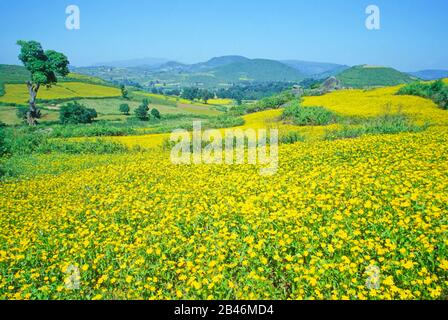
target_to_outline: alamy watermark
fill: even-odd
[[[80,288],[80,272],[78,267],[73,265],[69,265],[64,272],[66,275],[65,280],[64,278],[64,283],[67,290],[79,290]]]
[[[200,121],[193,121],[193,133],[181,129],[173,131],[169,140],[174,144],[171,151],[171,161],[175,164],[223,164],[230,165],[234,164],[238,165],[243,164],[260,165],[260,175],[274,175],[278,169],[278,129],[270,129],[269,132],[265,129],[254,129],[248,128],[244,130],[240,128],[220,130],[202,130]]]
[[[76,5],[70,5],[66,7],[65,13],[68,15],[65,22],[65,25],[68,30],[79,30],[80,28],[80,10],[78,6]]]
[[[368,16],[365,21],[365,25],[368,30],[380,30],[381,26],[380,15],[380,8],[376,5],[369,5],[368,7],[367,5],[365,12]]]

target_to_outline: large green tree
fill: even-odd
[[[50,87],[57,82],[57,75],[63,76],[67,76],[69,72],[68,66],[69,62],[67,58],[64,54],[51,50],[43,51],[41,44],[35,41],[18,41],[17,43],[21,48],[19,58],[30,73],[31,77],[27,84],[30,97],[29,104],[29,109],[26,116],[26,119],[29,125],[37,125],[37,120],[40,116],[40,112],[36,105],[36,100],[39,89],[42,86]]]

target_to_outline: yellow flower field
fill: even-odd
[[[40,88],[37,98],[46,100],[57,99],[79,98],[82,97],[88,98],[103,97],[117,97],[121,96],[121,91],[117,88],[78,82],[61,82],[49,88],[44,87]],[[25,84],[5,84],[5,95],[0,97],[0,102],[9,103],[25,104],[28,102],[29,98],[28,90]]]
[[[0,299],[446,299],[448,294],[448,131],[445,112],[426,99],[393,95],[395,87],[369,91],[345,91],[304,99],[307,105],[322,105],[340,114],[363,116],[380,115],[384,104],[402,105],[402,111],[419,120],[431,121],[433,125],[423,132],[364,136],[360,138],[331,141],[309,140],[279,147],[279,168],[275,176],[261,177],[256,165],[191,165],[177,166],[171,163],[169,152],[157,148],[170,134],[104,138],[134,146],[155,147],[150,151],[108,155],[83,155],[41,154],[19,164],[32,174],[0,182]],[[276,128],[284,132],[295,130],[311,136],[319,136],[338,125],[319,127],[298,127],[280,122],[281,110],[269,110],[244,116],[245,124],[241,128]]]
[[[336,91],[327,95],[312,97],[306,97],[304,100],[304,106],[323,106],[339,114],[347,116],[364,116],[368,117],[383,114],[386,112],[401,112],[405,114],[413,116],[416,120],[427,121],[434,123],[448,123],[448,113],[438,108],[431,100],[413,96],[406,96],[394,95],[399,90],[400,86],[396,87],[389,87],[371,90],[367,91],[363,90],[346,90]]]
[[[53,168],[64,166],[58,174],[50,175],[43,172],[33,178],[2,183],[0,187],[0,298],[17,299],[29,298],[172,299],[222,298],[317,299],[431,299],[447,296],[448,169],[448,132],[445,127],[423,133],[375,136],[351,140],[302,143],[280,147],[280,167],[277,175],[267,178],[259,176],[255,166],[176,166],[170,163],[168,153],[155,152],[105,156],[40,157],[41,165]],[[380,270],[380,289],[368,289],[366,268],[376,265]],[[68,266],[74,266],[79,273],[80,290],[69,290],[64,284],[70,274],[66,273]]]

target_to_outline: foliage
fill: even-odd
[[[366,120],[363,124],[356,126],[344,126],[339,130],[333,130],[326,133],[325,139],[332,140],[350,138],[354,138],[369,134],[377,135],[380,134],[395,134],[405,132],[410,132],[414,133],[424,131],[427,127],[427,125],[419,125],[415,124],[404,115],[402,114],[387,114]]]
[[[94,109],[88,108],[80,104],[76,101],[70,102],[60,108],[60,122],[63,124],[80,124],[91,123],[97,117],[97,113]]]
[[[35,41],[20,41],[16,42],[21,48],[19,56],[19,60],[21,60],[25,67],[31,74],[31,80],[33,84],[47,85],[51,85],[57,82],[57,74],[64,76],[69,74],[68,66],[69,62],[66,56],[61,53],[51,50],[43,51],[41,44]]]
[[[286,134],[281,135],[279,138],[279,143],[282,144],[293,144],[297,142],[301,142],[305,141],[305,138],[297,132],[295,131],[291,131]]]
[[[134,110],[134,111],[136,118],[140,120],[145,121],[149,119],[148,115],[149,107],[144,103],[142,104]]]
[[[161,119],[161,116],[159,111],[155,108],[153,108],[150,113],[153,118],[156,119]]]
[[[129,92],[128,91],[124,85],[122,85],[120,86],[121,94],[123,99],[129,99],[129,95],[128,97]]]
[[[415,82],[402,87],[397,93],[397,95],[412,95],[430,99],[434,101],[440,108],[444,109],[448,109],[448,86],[442,80],[438,80],[431,83]]]
[[[335,114],[322,107],[309,106],[305,107],[301,106],[300,101],[295,100],[283,110],[282,118],[285,120],[291,120],[295,124],[300,126],[313,125],[327,125],[336,122],[337,118]]]
[[[288,91],[287,91],[271,97],[265,98],[259,101],[252,105],[249,105],[246,110],[249,113],[257,112],[270,109],[277,109],[281,107],[293,99],[294,99],[294,96]]]
[[[125,104],[121,104],[119,108],[119,111],[125,115],[129,115],[130,109],[129,105],[124,103]]]

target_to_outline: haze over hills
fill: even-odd
[[[299,82],[306,78],[314,78],[319,79],[328,77],[348,68],[348,66],[328,63],[310,62],[295,60],[281,61],[266,59],[250,59],[246,57],[234,55],[213,58],[207,61],[193,64],[185,64],[175,61],[165,61],[151,58],[125,61],[79,68],[74,68],[77,72],[100,77],[109,81],[135,83],[143,85],[151,85],[155,83],[162,83],[167,86],[201,86],[208,87],[227,86],[233,83],[246,82],[263,82],[276,81]]]
[[[418,78],[425,80],[435,80],[444,78],[448,78],[448,70],[421,70],[423,71],[412,72],[408,73],[411,75]]]
[[[305,75],[311,77],[319,78],[323,78],[331,76],[341,72],[351,67],[349,66],[331,63],[312,62],[308,61],[296,60],[283,60],[281,62],[299,71]]]
[[[159,58],[141,58],[139,59],[124,60],[116,61],[104,62],[96,63],[92,65],[93,67],[104,66],[121,68],[136,67],[144,66],[149,67],[157,67],[163,65],[163,64],[168,62],[168,60],[167,59]]]

